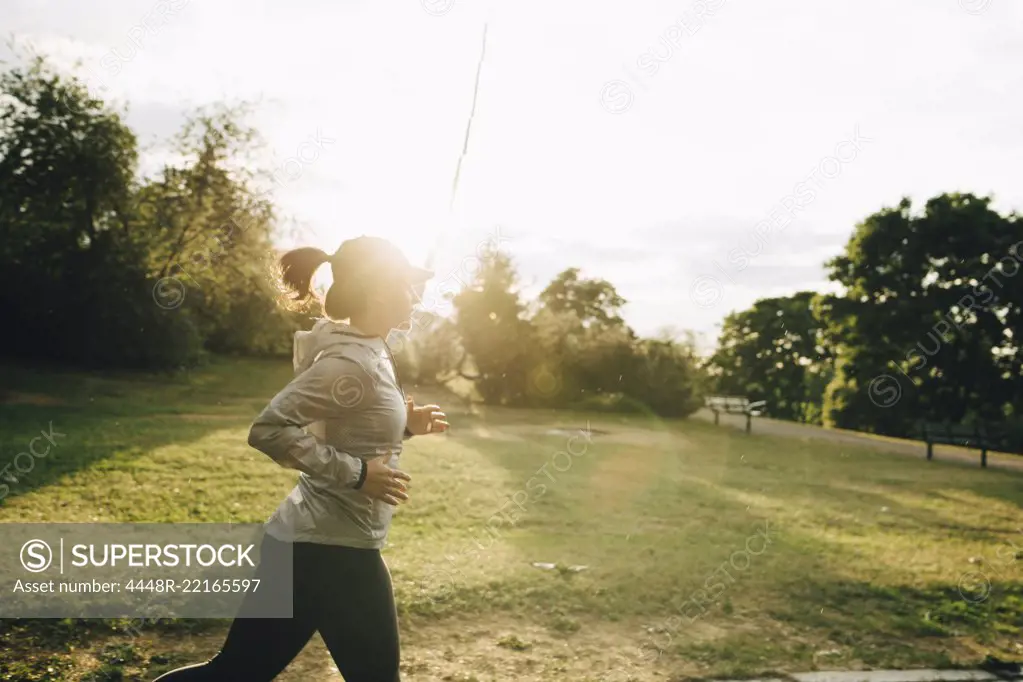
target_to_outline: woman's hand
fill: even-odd
[[[408,414],[407,425],[408,430],[414,435],[422,435],[446,431],[449,426],[444,412],[440,411],[440,406],[433,404],[416,407],[410,395],[406,400],[406,405]]]
[[[390,467],[386,462],[390,456],[376,457],[365,460],[366,474],[364,481],[359,490],[373,498],[395,506],[409,499],[407,492],[410,476],[404,472]]]

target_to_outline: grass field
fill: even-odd
[[[987,653],[1015,659],[1023,653],[1023,476],[1012,472],[921,461],[868,449],[736,432],[698,421],[463,407],[450,396],[451,434],[410,440],[402,465],[413,477],[410,502],[397,512],[385,554],[394,580],[402,629],[404,678],[411,680],[666,680],[791,672],[818,669],[976,665]],[[246,445],[247,425],[290,374],[289,362],[221,360],[202,370],[173,378],[132,375],[96,377],[2,366],[7,391],[0,406],[1,467],[48,425],[65,437],[0,502],[0,521],[262,522],[292,486],[296,477]],[[225,621],[179,621],[148,626],[142,636],[127,635],[121,621],[43,621],[0,622],[0,680],[149,680],[171,667],[214,654],[225,632]],[[281,680],[340,680],[317,637]],[[557,564],[554,571],[533,567],[533,561]],[[578,437],[589,422],[590,438]]]

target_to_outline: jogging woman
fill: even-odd
[[[333,256],[314,248],[299,248],[280,258],[284,283],[302,299],[309,298],[313,273],[325,262],[331,265],[333,281],[323,303],[327,319],[318,320],[311,331],[295,333],[295,378],[273,399],[251,426],[248,442],[281,465],[301,472],[296,486],[266,522],[256,577],[262,576],[261,589],[247,594],[220,652],[207,662],[166,673],[158,682],[232,681],[257,682],[274,680],[318,630],[346,682],[395,682],[399,680],[399,635],[390,574],[379,552],[385,543],[394,506],[408,499],[409,475],[397,469],[403,441],[411,436],[445,431],[449,424],[437,405],[418,406],[404,396],[396,365],[385,340],[389,331],[408,321],[415,303],[433,272],[413,267],[395,246],[381,239],[364,236],[344,242]],[[246,613],[257,613],[273,598],[275,577],[292,574],[293,618],[245,617]]]

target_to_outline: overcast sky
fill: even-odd
[[[98,91],[130,105],[128,120],[149,150],[144,167],[155,168],[165,156],[160,147],[196,106],[220,100],[259,100],[257,124],[276,156],[281,182],[275,195],[281,208],[307,227],[305,241],[331,251],[345,238],[369,233],[392,238],[419,264],[437,247],[436,284],[450,290],[459,265],[489,236],[514,258],[529,296],[567,266],[611,281],[629,302],[624,317],[643,335],[667,324],[713,336],[723,316],[766,296],[827,287],[822,262],[839,252],[857,221],[906,195],[919,202],[945,190],[994,195],[999,211],[1023,210],[1023,3],[1010,0],[754,0],[507,1],[427,0],[381,3],[322,0],[1,0],[0,27],[65,67],[82,58],[82,74]],[[454,208],[449,209],[452,179],[462,145],[485,22],[489,29],[476,116]],[[756,242],[757,225],[767,218],[775,224]],[[777,206],[795,207],[785,219]]]

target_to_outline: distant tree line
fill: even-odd
[[[1023,448],[1023,350],[1023,222],[1017,214],[1001,215],[990,207],[991,200],[969,194],[944,194],[928,200],[921,211],[914,214],[909,198],[873,214],[858,224],[841,254],[827,263],[830,279],[842,286],[840,295],[805,292],[757,301],[751,308],[726,317],[717,351],[707,365],[713,389],[766,400],[771,416],[897,436],[914,436],[921,420],[969,423],[978,420],[1006,427],[1015,448]]]
[[[561,272],[532,302],[520,296],[513,263],[506,254],[490,248],[470,282],[449,297],[452,315],[422,314],[399,350],[411,381],[462,381],[480,398],[493,404],[639,411],[661,416],[685,416],[696,410],[708,390],[766,400],[772,417],[908,436],[921,419],[962,422],[979,419],[1019,426],[1023,393],[1023,220],[991,210],[989,198],[947,193],[930,200],[915,214],[908,198],[858,223],[843,252],[827,264],[830,278],[842,287],[839,295],[810,292],[764,299],[726,317],[716,352],[708,359],[698,358],[692,338],[667,332],[656,338],[640,338],[620,317],[625,301],[608,281],[583,277],[576,267]],[[251,161],[257,133],[241,124],[244,110],[216,108],[195,113],[170,142],[176,160],[146,178],[139,173],[139,142],[118,112],[73,77],[58,74],[40,58],[0,73],[0,304],[4,321],[0,355],[88,367],[180,368],[196,364],[207,354],[289,355],[293,333],[320,312],[315,304],[299,310],[286,305],[276,282],[274,240],[282,223]]]
[[[194,115],[171,143],[181,161],[145,179],[138,174],[138,141],[117,110],[92,95],[79,80],[55,73],[41,58],[0,74],[0,306],[4,321],[0,354],[93,367],[177,368],[198,362],[204,353],[282,353],[290,344],[290,332],[305,316],[282,308],[267,269],[276,217],[271,202],[252,187],[255,175],[236,162],[249,149],[255,133],[238,125],[239,112],[222,108]]]
[[[92,94],[77,78],[57,73],[41,58],[0,74],[0,298],[5,324],[0,346],[2,356],[88,367],[171,369],[195,365],[207,354],[290,355],[293,330],[305,327],[320,310],[315,303],[299,311],[285,305],[273,265],[277,254],[272,244],[280,222],[268,195],[255,189],[261,174],[249,169],[257,133],[241,125],[243,111],[220,108],[195,114],[171,142],[179,162],[166,164],[152,177],[140,176],[138,140],[118,111]],[[402,348],[404,370],[417,382],[459,380],[470,384],[479,398],[497,404],[640,411],[665,416],[686,416],[699,407],[702,374],[691,338],[640,339],[619,317],[624,301],[607,281],[584,279],[572,268],[553,280],[537,301],[522,301],[515,289],[515,272],[506,255],[491,250],[472,283],[452,298],[456,314],[450,319],[437,317]]]
[[[550,282],[535,301],[525,302],[517,291],[515,270],[508,255],[491,249],[472,279],[460,292],[448,296],[454,312],[448,318],[426,312],[423,321],[416,321],[399,353],[404,371],[421,383],[467,380],[485,402],[513,406],[551,407],[633,412],[666,417],[685,417],[700,408],[706,378],[691,335],[679,338],[667,330],[657,338],[640,338],[621,318],[620,309],[626,302],[606,280],[582,278],[577,268],[566,269]]]

